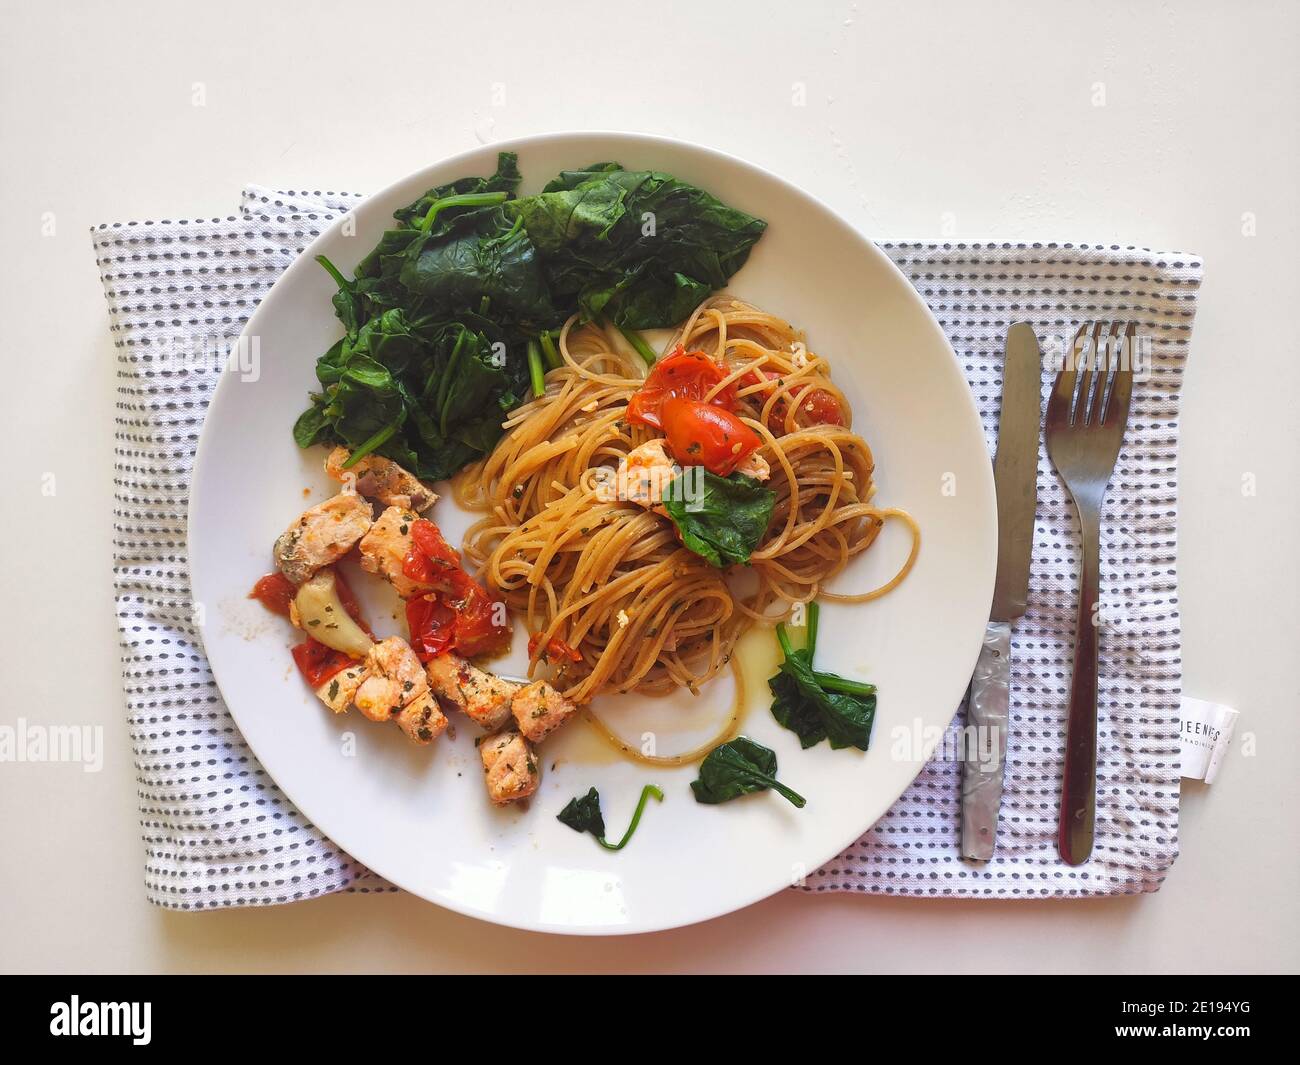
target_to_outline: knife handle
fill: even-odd
[[[1088,860],[1093,848],[1096,792],[1098,621],[1096,610],[1099,594],[1099,506],[1079,505],[1081,532],[1081,561],[1076,628],[1058,831],[1058,851],[1067,864],[1078,865]]]
[[[1009,711],[1011,625],[1006,622],[991,621],[987,625],[983,643],[971,681],[967,709],[967,732],[963,742],[961,850],[963,857],[976,860],[990,860],[993,854],[1003,782]],[[974,736],[974,750],[969,739]]]

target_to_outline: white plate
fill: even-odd
[[[950,721],[968,683],[988,614],[995,566],[995,502],[986,445],[969,389],[944,335],[916,292],[880,251],[824,206],[793,186],[744,162],[697,146],[640,135],[575,133],[528,138],[475,150],[402,180],[354,209],[355,236],[335,222],[280,278],[247,324],[245,336],[260,338],[260,374],[254,382],[227,372],[215,391],[200,442],[192,484],[189,543],[194,598],[205,606],[204,642],[216,680],[238,725],[269,774],[305,815],[347,852],[399,886],[450,909],[510,926],[566,933],[634,933],[683,925],[732,911],[772,894],[833,857],[886,812],[924,765],[915,738],[933,739]],[[486,800],[470,724],[428,749],[415,748],[394,728],[380,728],[354,713],[335,719],[317,702],[291,665],[289,627],[244,597],[256,578],[270,568],[270,543],[305,504],[330,494],[319,448],[301,453],[289,432],[314,383],[313,362],[340,334],[329,302],[334,285],[312,258],[323,253],[349,271],[385,229],[392,212],[437,183],[493,170],[499,149],[518,151],[527,194],[560,171],[603,160],[668,171],[768,220],[770,227],[730,290],[807,330],[810,346],[828,359],[876,456],[880,503],[908,508],[924,529],[919,562],[900,590],[874,603],[824,607],[817,658],[819,667],[874,681],[880,692],[871,751],[800,750],[796,738],[772,721],[762,680],[774,659],[770,634],[753,641],[744,732],[776,750],[782,779],[809,799],[800,811],[769,792],[713,808],[696,805],[688,788],[694,769],[651,770],[613,758],[583,723],[543,747],[543,782],[529,809],[492,809]],[[732,682],[720,677],[697,701],[684,692],[649,708],[608,703],[604,712],[634,739],[649,727],[666,753],[726,705]],[[638,833],[625,852],[607,853],[554,818],[568,798],[598,786],[611,834],[622,833],[641,785],[661,784],[667,799],[648,808]],[[846,579],[865,589],[898,565],[904,537],[891,532]],[[468,521],[445,496],[431,514],[456,541]],[[378,628],[402,631],[385,613]]]

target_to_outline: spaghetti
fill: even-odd
[[[767,464],[776,501],[769,528],[745,567],[717,569],[683,545],[670,518],[609,493],[607,473],[620,467],[634,449],[659,435],[653,428],[627,420],[627,403],[643,381],[645,366],[615,331],[571,318],[558,338],[562,365],[546,374],[544,395],[514,410],[495,449],[456,478],[455,493],[462,506],[488,512],[466,534],[465,553],[538,638],[529,667],[534,671],[551,640],[561,641],[576,659],[559,663],[559,680],[568,698],[583,704],[599,694],[632,691],[660,693],[684,686],[693,691],[727,665],[738,636],[754,623],[774,623],[815,598],[848,602],[872,600],[897,587],[915,562],[920,531],[909,514],[872,504],[874,464],[870,448],[851,428],[851,412],[824,359],[805,348],[801,334],[775,316],[726,295],[705,301],[678,330],[668,346],[703,351],[725,367],[726,375],[705,398],[734,388],[736,413],[763,439],[758,454]],[[879,588],[857,594],[832,591],[826,585],[875,541],[885,520],[903,521],[912,535],[911,552],[897,575]]]

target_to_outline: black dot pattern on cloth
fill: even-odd
[[[1155,891],[1178,852],[1180,634],[1176,588],[1177,406],[1202,270],[1197,257],[1109,245],[896,243],[881,246],[917,288],[944,327],[972,386],[992,448],[999,409],[1002,341],[1010,322],[1030,320],[1043,339],[1091,318],[1126,318],[1154,338],[1149,379],[1135,387],[1128,431],[1102,519],[1102,602],[1124,606],[1101,632],[1097,833],[1093,861],[1078,870],[1063,866],[1055,852],[1055,820],[1073,635],[1077,550],[1074,515],[1044,451],[1040,454],[1039,501],[1029,611],[1013,636],[1012,722],[997,858],[981,869],[958,858],[959,765],[935,760],[873,830],[805,882],[804,890],[947,897],[1089,896]],[[278,191],[249,186],[237,216],[101,225],[91,230],[118,354],[115,467],[115,585],[126,697],[138,778],[147,898],[160,906],[188,910],[280,903],[335,892],[397,890],[334,846],[281,793],[248,749],[213,683],[193,620],[185,546],[189,475],[202,421],[221,363],[194,353],[226,350],[273,282],[304,247],[360,197],[333,191]]]
[[[397,890],[334,846],[284,797],[249,750],[222,701],[207,665],[193,617],[185,549],[189,474],[204,414],[225,352],[265,292],[300,251],[357,198],[346,194],[283,194],[249,188],[237,217],[98,226],[92,232],[118,354],[115,466],[115,580],[125,688],[137,774],[146,855],[146,897],[160,906],[188,910],[280,903],[336,892]]]

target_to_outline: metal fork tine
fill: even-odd
[[[1096,420],[1092,415],[1094,400],[1094,386],[1098,382],[1104,383],[1104,377],[1099,377],[1098,372],[1100,357],[1101,340],[1103,325],[1099,321],[1090,326],[1089,349],[1086,355],[1086,367],[1082,375],[1075,415],[1072,423],[1084,425],[1093,424]]]
[[[1111,392],[1103,418],[1109,423],[1117,422],[1122,426],[1126,421],[1131,398],[1134,373],[1134,363],[1136,343],[1136,323],[1129,322],[1124,327],[1124,358],[1115,373]]]
[[[1104,329],[1105,337],[1100,368],[1102,376],[1098,379],[1093,423],[1099,425],[1105,422],[1109,404],[1117,372],[1122,364],[1124,354],[1121,350],[1120,334],[1124,327],[1122,322],[1112,321]]]
[[[1063,421],[1068,424],[1072,419],[1073,399],[1077,380],[1076,357],[1080,339],[1088,329],[1088,325],[1082,325],[1077,331],[1070,350],[1064,353],[1062,368],[1058,373],[1049,401],[1047,414],[1049,421]]]

